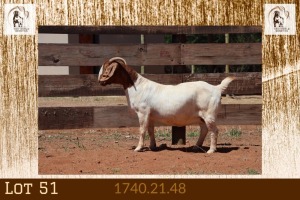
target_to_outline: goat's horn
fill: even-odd
[[[109,62],[116,60],[122,60],[120,61],[124,62],[125,66],[127,64],[125,60],[126,59],[124,59],[120,57],[114,57],[110,59]]]

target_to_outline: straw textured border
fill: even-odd
[[[37,25],[181,25],[263,25],[263,3],[296,3],[296,12],[297,22],[300,22],[299,11],[299,1],[293,0],[270,1],[258,0],[168,0],[164,1],[156,0],[151,1],[145,0],[122,0],[114,1],[110,0],[94,1],[90,0],[58,1],[53,0],[35,1],[15,1],[1,0],[0,15],[0,115],[0,177],[38,177],[38,168],[37,115],[37,60],[38,56],[37,41],[37,36],[3,36],[3,9],[5,3],[35,3],[37,8]],[[300,177],[300,134],[299,125],[300,118],[299,101],[300,97],[299,44],[299,25],[296,36],[263,36],[263,148],[262,175],[250,177]],[[200,176],[203,177],[248,177],[248,176],[215,176]]]

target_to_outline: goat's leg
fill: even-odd
[[[148,127],[148,123],[149,123],[148,119],[148,115],[144,114],[139,112],[138,115],[140,126],[140,136],[138,145],[135,149],[134,151],[141,151],[144,145],[145,133],[147,131]]]
[[[211,122],[210,124],[209,122],[208,128],[211,132],[211,141],[210,148],[207,153],[214,153],[217,149],[217,144],[218,130],[215,124],[215,122]]]
[[[211,141],[210,148],[207,153],[214,153],[217,149],[216,145],[217,146],[218,129],[216,127],[212,130],[211,135]]]
[[[215,123],[215,118],[211,116],[209,116],[204,119],[206,125],[208,129],[208,131],[211,131],[211,140],[210,149],[206,152],[209,153],[214,153],[217,149],[217,144],[218,130]]]
[[[150,148],[151,150],[155,150],[156,148],[156,143],[154,133],[154,126],[153,122],[149,122],[148,131],[148,132],[150,139]]]
[[[198,146],[202,146],[208,132],[208,129],[205,123],[203,122],[201,122],[200,125],[200,133],[199,138],[196,144]]]

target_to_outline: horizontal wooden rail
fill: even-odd
[[[38,33],[53,33],[76,34],[215,34],[236,33],[257,33],[262,32],[262,26],[39,26]]]
[[[131,127],[139,127],[138,120],[136,114],[129,112],[128,107],[126,106],[104,106],[102,107],[43,107],[38,109],[38,124],[39,130],[58,129],[94,128]],[[237,105],[227,104],[229,105],[222,105],[221,109],[218,115],[217,124],[224,125],[261,125],[261,119],[262,105],[258,104],[250,105],[249,104]]]
[[[40,75],[38,78],[38,95],[41,97],[53,97],[76,96],[117,96],[125,94],[122,87],[118,85],[109,85],[104,87],[99,84],[97,80],[97,74],[93,75]],[[242,95],[248,95],[261,94],[261,89],[262,85],[260,72],[247,72],[243,73],[216,73],[194,74],[148,74],[142,75],[151,80],[164,84],[168,84],[175,85],[183,82],[196,81],[205,81],[214,85],[218,85],[225,77],[230,76],[234,76],[238,78],[235,81],[231,83],[225,93],[231,94]]]
[[[124,58],[129,65],[137,66],[158,65],[227,65],[262,64],[262,48],[261,43],[231,43],[227,44],[223,43],[210,43],[182,44],[178,43],[176,44],[95,44],[39,44],[38,60],[39,66],[101,66],[104,61],[112,57],[119,56]]]

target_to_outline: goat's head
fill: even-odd
[[[101,85],[105,86],[109,84],[119,84],[123,85],[124,89],[128,89],[127,88],[132,86],[136,80],[137,78],[137,74],[133,69],[128,66],[127,67],[126,61],[122,58],[118,57],[114,57],[107,61],[103,63],[103,64],[99,72],[98,81],[99,81]]]

